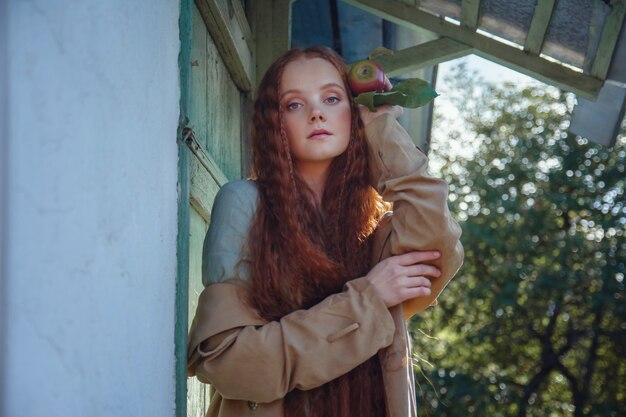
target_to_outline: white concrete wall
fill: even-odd
[[[178,24],[179,2],[175,0],[8,0],[8,135],[6,139],[8,168],[5,240],[4,329],[0,337],[4,352],[2,417],[35,417],[174,416],[174,341],[177,213],[177,161],[176,132],[179,110],[178,62],[179,42]]]

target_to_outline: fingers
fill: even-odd
[[[358,104],[361,119],[366,127],[375,119],[380,116],[385,114],[389,114],[397,119],[402,115],[404,111],[402,107],[397,105],[383,105],[376,108],[376,112],[372,112],[365,106]]]
[[[390,257],[376,264],[366,276],[383,300],[388,308],[412,298],[431,295],[431,281],[442,275],[440,271],[436,266],[426,263],[440,257],[439,251],[414,251],[401,255]]]
[[[387,259],[394,259],[401,265],[406,266],[433,260],[437,259],[441,256],[439,251],[413,251],[405,254],[399,255]]]
[[[429,296],[431,293],[431,281],[424,277],[412,277],[402,281],[403,285],[399,289],[397,299],[401,302],[414,298],[418,297]]]
[[[414,287],[405,289],[403,296],[404,300],[403,301],[419,297],[429,296],[431,294],[431,290],[429,287],[425,287],[421,286],[422,287]]]
[[[392,105],[392,114],[396,119],[403,115],[404,111],[404,108],[398,105],[394,105],[393,107]]]
[[[405,278],[400,281],[401,285],[405,288],[410,288],[423,287],[430,288],[432,285],[432,281],[424,276],[417,276],[413,277],[409,277]]]
[[[376,114],[379,115],[389,113],[387,114],[391,114],[394,118],[396,118],[400,117],[403,113],[404,111],[402,106],[396,105],[385,104],[380,106],[379,107],[378,105]]]
[[[431,277],[436,278],[440,276],[441,274],[440,270],[436,267],[431,265],[423,264],[413,264],[415,265],[405,266],[402,268],[406,268],[404,274],[409,277]]]

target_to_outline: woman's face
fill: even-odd
[[[301,170],[315,168],[326,169],[334,158],[342,154],[346,149],[350,139],[351,121],[350,98],[338,71],[331,63],[321,58],[300,58],[287,64],[283,72],[280,88],[280,103],[285,131],[296,166]]]

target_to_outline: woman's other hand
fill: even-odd
[[[440,270],[434,266],[425,263],[439,258],[440,253],[436,251],[414,251],[401,255],[390,257],[380,262],[367,274],[366,278],[375,288],[387,307],[391,307],[413,298],[430,295],[431,277],[436,278],[440,276]]]

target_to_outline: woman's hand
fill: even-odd
[[[423,263],[439,258],[440,253],[436,251],[414,251],[405,254],[391,257],[380,262],[366,275],[366,279],[373,285],[385,303],[387,307],[391,307],[413,298],[430,295],[431,280],[427,277],[440,277],[440,270],[434,266]]]
[[[362,120],[365,126],[366,126],[377,117],[383,114],[389,113],[393,115],[396,119],[403,114],[403,108],[397,105],[393,106],[389,105],[385,105],[378,107],[376,112],[372,112],[365,106],[359,104],[359,109]],[[385,76],[385,86],[384,91],[390,91],[393,87],[391,82],[387,76]]]
[[[376,112],[372,112],[365,106],[359,105],[360,116],[365,126],[372,122],[375,118],[388,113],[392,115],[397,119],[399,117],[403,114],[403,107],[396,105],[385,105],[378,107]]]

